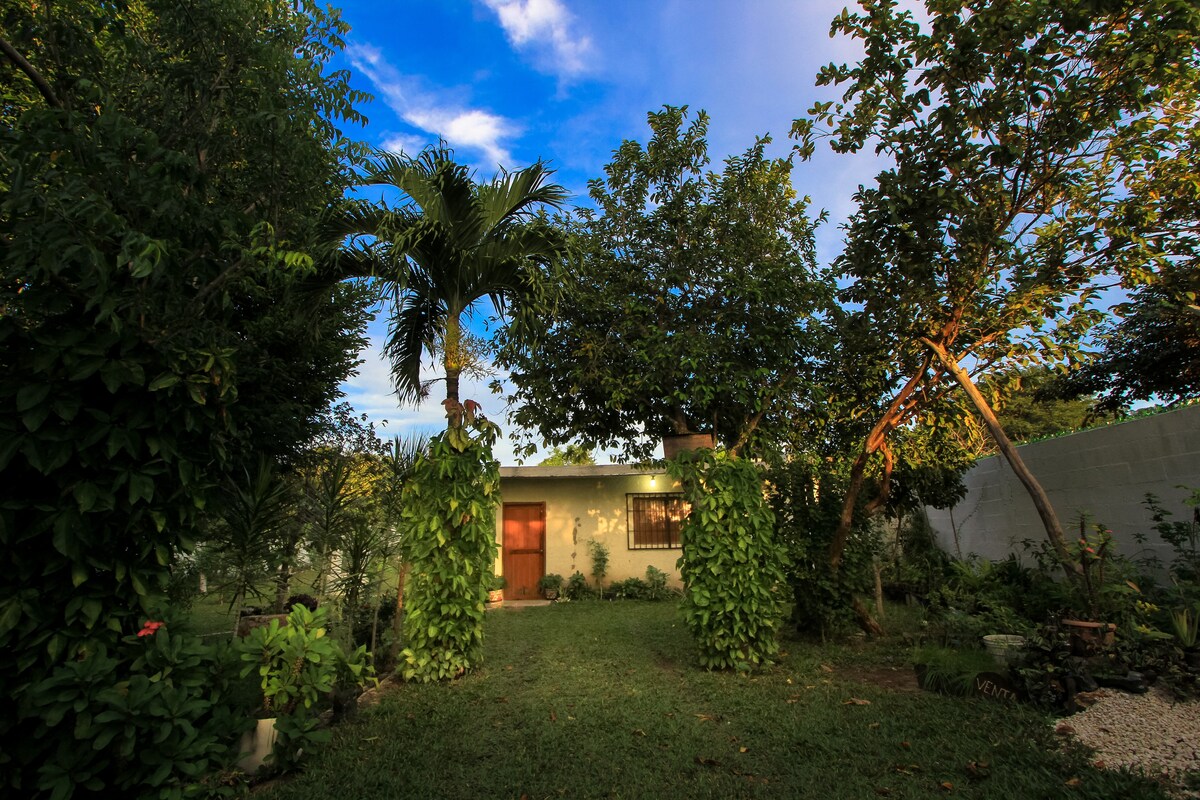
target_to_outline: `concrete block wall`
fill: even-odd
[[[1135,531],[1150,535],[1145,546],[1166,565],[1171,561],[1171,550],[1152,530],[1153,523],[1143,503],[1146,493],[1156,494],[1175,519],[1188,519],[1193,510],[1182,502],[1194,488],[1200,488],[1200,404],[1018,447],[1021,457],[1047,493],[1069,537],[1077,531],[1080,513],[1112,530],[1121,552],[1134,556],[1143,549],[1132,539]],[[946,552],[965,557],[972,553],[991,559],[1005,558],[1010,552],[1021,553],[1021,540],[1045,541],[1044,529],[1027,493],[1003,458],[996,456],[980,460],[964,477],[969,493],[953,510],[927,509],[931,525]]]

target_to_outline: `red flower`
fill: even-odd
[[[143,628],[138,632],[137,636],[142,637],[152,635],[161,627],[166,623],[158,621],[147,620]]]

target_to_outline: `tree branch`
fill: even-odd
[[[48,81],[4,38],[0,36],[0,49],[15,65],[19,69],[26,74],[50,106],[57,108],[63,108],[62,104],[57,97]]]

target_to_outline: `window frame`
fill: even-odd
[[[683,547],[680,534],[683,520],[690,511],[690,507],[683,498],[683,494],[676,492],[628,492],[626,496],[627,550],[678,550]],[[637,500],[652,500],[661,501],[664,520],[662,531],[642,530],[642,537],[638,536],[638,527],[636,523],[639,511],[634,508]],[[677,520],[671,517],[672,504],[677,503],[683,508]],[[643,509],[639,512],[644,517],[647,511]],[[649,543],[637,543],[640,537],[643,542],[650,540]]]

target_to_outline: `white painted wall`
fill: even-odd
[[[1046,491],[1069,537],[1077,529],[1080,512],[1111,529],[1122,553],[1133,555],[1140,549],[1131,536],[1136,532],[1150,534],[1146,546],[1153,550],[1165,565],[1171,562],[1171,550],[1152,530],[1153,523],[1143,504],[1145,493],[1155,493],[1176,519],[1186,519],[1193,511],[1181,501],[1191,493],[1180,487],[1200,488],[1200,404],[1019,447],[1021,457]],[[1044,529],[1028,495],[1003,458],[996,456],[980,460],[964,477],[969,493],[953,510],[927,509],[931,524],[943,548],[952,555],[977,555],[998,560],[1021,548],[1016,543],[1024,539],[1045,540]]]

